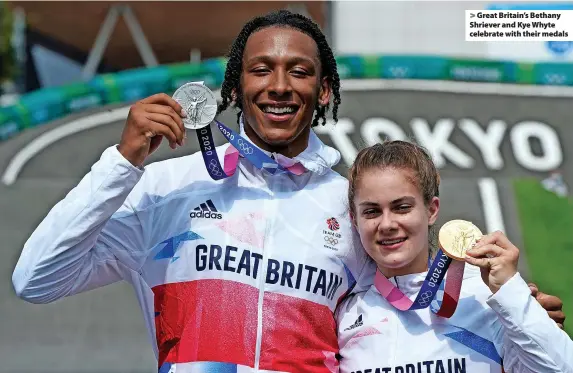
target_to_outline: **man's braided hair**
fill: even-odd
[[[231,47],[221,91],[222,101],[218,108],[219,113],[225,110],[235,101],[233,106],[239,108],[238,120],[243,110],[242,103],[242,94],[240,86],[240,79],[242,71],[242,59],[246,43],[249,36],[260,29],[273,26],[288,27],[298,30],[310,36],[317,44],[321,67],[321,79],[326,76],[329,81],[334,98],[333,103],[333,120],[337,122],[338,107],[341,102],[340,95],[340,82],[337,70],[337,65],[332,51],[324,35],[320,29],[313,21],[306,17],[286,10],[279,10],[260,17],[255,17],[246,24],[238,35]],[[330,108],[329,104],[322,106],[316,103],[314,120],[311,127],[318,125],[321,119],[323,126],[326,122],[326,114]],[[233,101],[233,89],[237,94]]]

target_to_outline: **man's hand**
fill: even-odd
[[[183,124],[182,118],[185,117],[185,113],[180,105],[172,98],[164,93],[160,93],[141,100],[131,106],[118,149],[122,155],[134,165],[138,167],[142,165],[146,158],[158,148],[164,136],[168,140],[171,148],[175,149],[177,145],[182,146],[185,136],[185,128]]]
[[[563,304],[560,298],[540,292],[538,289],[537,285],[533,283],[529,283],[529,287],[532,295],[548,313],[550,317],[556,322],[562,330],[566,317],[562,309]]]

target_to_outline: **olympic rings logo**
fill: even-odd
[[[213,158],[209,163],[209,168],[215,176],[222,176],[222,173],[220,169],[217,165],[216,161]]]
[[[331,245],[335,246],[338,242],[338,240],[334,238],[326,236],[324,236],[324,240]]]
[[[253,151],[252,147],[241,139],[238,139],[237,142],[238,145],[241,151],[242,149],[243,153],[249,155],[253,153]]]
[[[425,292],[421,294],[418,303],[421,305],[425,307],[428,305],[432,297],[432,292],[428,290],[428,291]]]

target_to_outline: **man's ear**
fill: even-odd
[[[330,101],[331,91],[332,93],[330,81],[329,77],[323,77],[321,81],[321,85],[319,93],[318,100],[319,105],[323,106],[327,106]]]

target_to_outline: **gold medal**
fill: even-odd
[[[461,220],[451,220],[443,225],[440,229],[438,239],[440,247],[446,255],[455,260],[463,261],[466,255],[466,251],[478,240],[482,237],[482,233],[479,228],[469,221]]]

